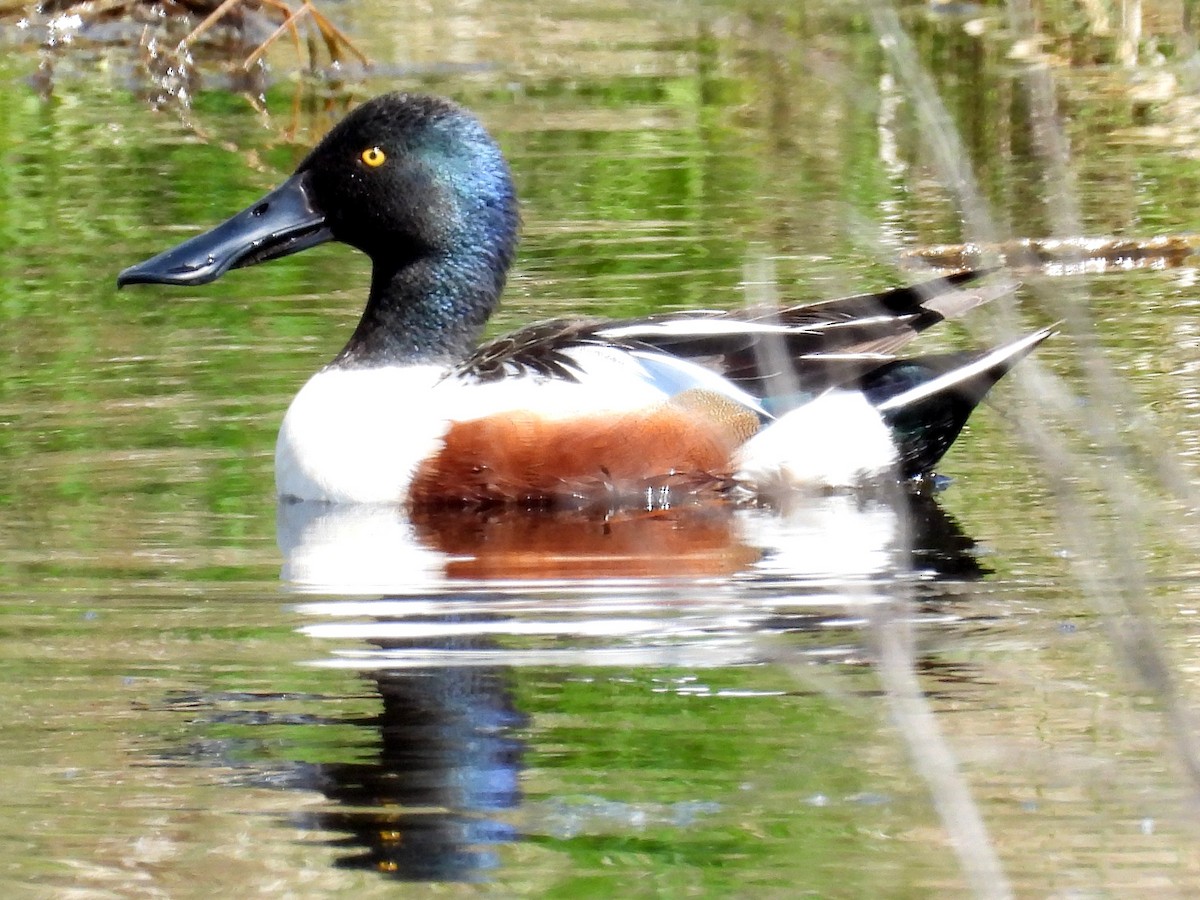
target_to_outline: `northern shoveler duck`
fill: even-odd
[[[356,503],[405,502],[420,506],[623,496],[653,501],[671,491],[736,486],[751,493],[798,487],[839,488],[882,477],[927,474],[954,441],[972,410],[993,384],[1051,332],[1044,329],[991,350],[898,358],[895,351],[923,329],[986,301],[1007,287],[968,287],[976,273],[959,273],[920,285],[779,310],[673,312],[620,321],[567,317],[532,325],[478,347],[477,340],[502,291],[517,243],[519,216],[514,188],[501,150],[475,117],[449,100],[391,93],[362,104],[333,128],[280,187],[217,227],[120,273],[117,283],[203,284],[237,268],[285,256],[333,239],[366,252],[374,265],[365,311],[347,345],[301,389],[284,417],[276,449],[277,491],[284,498]]]

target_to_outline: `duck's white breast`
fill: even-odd
[[[314,375],[294,398],[283,420],[277,440],[275,463],[277,493],[282,497],[339,502],[393,502],[402,498],[417,463],[436,448],[447,422],[430,409],[427,402],[444,370],[436,366],[398,366],[360,369],[326,369]]]

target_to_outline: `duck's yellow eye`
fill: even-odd
[[[386,160],[386,153],[380,148],[376,146],[364,150],[360,156],[361,160],[369,167],[380,167]]]

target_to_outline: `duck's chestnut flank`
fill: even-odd
[[[410,492],[410,501],[423,505],[444,504],[448,498],[482,504],[513,503],[572,502],[578,498],[596,498],[611,502],[643,500],[666,491],[715,491],[724,487],[732,476],[731,461],[738,444],[733,433],[710,419],[691,415],[685,407],[670,403],[646,409],[552,420],[526,410],[452,423],[439,450],[419,465]]]
[[[276,259],[332,239],[351,245],[371,257],[371,283],[363,315],[345,347],[298,394],[283,421],[276,453],[277,487],[281,497],[342,502],[459,503],[538,503],[598,494],[608,499],[674,491],[853,486],[866,480],[921,475],[937,463],[986,391],[1050,332],[1045,329],[989,351],[900,359],[894,354],[917,333],[1011,289],[1009,284],[972,285],[980,273],[956,273],[918,286],[779,310],[673,313],[613,322],[584,318],[529,326],[481,348],[475,343],[501,295],[518,244],[519,214],[512,179],[500,149],[475,116],[446,99],[390,93],[360,105],[332,129],[281,186],[216,228],[121,273],[118,283],[206,283],[235,268]]]

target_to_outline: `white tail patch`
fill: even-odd
[[[889,429],[876,409],[859,392],[834,390],[786,414],[746,442],[735,456],[735,479],[755,492],[796,489],[851,488],[889,473],[896,463],[896,450]]]

